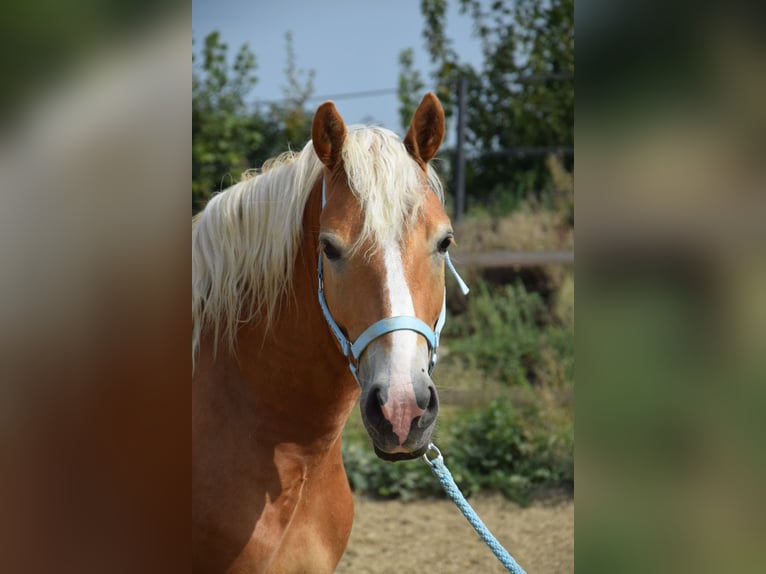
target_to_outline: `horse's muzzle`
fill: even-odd
[[[421,373],[408,382],[378,382],[371,384],[362,397],[360,406],[364,425],[373,442],[376,454],[384,460],[393,461],[411,459],[421,456],[427,449],[438,413],[439,403],[436,388],[428,375]]]

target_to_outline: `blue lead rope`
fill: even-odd
[[[525,572],[489,530],[467,501],[459,489],[450,472],[444,463],[441,453],[432,442],[423,457],[441,483],[445,491],[457,506],[482,539],[507,570],[513,574],[527,574]],[[433,460],[428,458],[428,451],[436,451],[437,455]]]

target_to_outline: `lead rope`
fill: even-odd
[[[478,534],[506,569],[513,574],[526,574],[505,548],[497,540],[467,501],[459,489],[451,473],[444,463],[441,451],[431,442],[427,450],[422,456],[441,483],[443,488]],[[428,451],[436,451],[436,456],[432,459],[428,458]]]
[[[451,473],[444,463],[441,451],[431,442],[427,450],[423,455],[424,461],[430,466],[433,473],[439,480],[445,491],[497,558],[511,574],[526,574],[505,548],[501,545],[467,501],[459,489]],[[456,280],[463,295],[467,295],[469,289],[455,269],[447,252],[446,263]],[[428,451],[435,451],[437,456],[432,459],[428,458]]]

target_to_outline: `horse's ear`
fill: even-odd
[[[445,127],[444,109],[438,99],[433,93],[429,92],[423,98],[416,111],[404,140],[405,147],[413,158],[424,165],[428,163],[436,154],[443,140]]]
[[[341,157],[342,146],[346,136],[346,126],[332,101],[327,101],[318,108],[313,119],[312,128],[312,141],[315,152],[324,165],[331,169],[337,165]]]

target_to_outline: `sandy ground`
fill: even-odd
[[[336,572],[340,574],[415,573],[427,572],[452,573],[502,573],[506,571],[450,500],[428,500],[406,503],[398,501],[375,501],[355,497],[355,521],[347,550]],[[499,496],[471,498],[470,502],[485,523],[516,560],[529,574],[570,573],[574,571],[574,502],[570,497],[557,496],[523,509]]]

